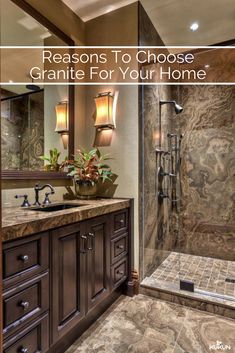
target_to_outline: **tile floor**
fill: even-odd
[[[199,353],[224,352],[235,353],[235,321],[233,320],[191,309],[175,304],[162,301],[143,295],[139,295],[132,298],[122,296],[73,344],[65,353]]]
[[[162,284],[163,281],[179,284],[179,279],[186,279],[195,282],[195,288],[201,290],[229,296],[235,298],[235,262],[192,255],[188,254],[183,254],[172,252],[170,254],[150,277],[153,279],[159,280]],[[234,283],[226,281],[226,279],[234,279]]]

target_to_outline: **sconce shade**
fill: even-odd
[[[55,131],[59,133],[63,132],[68,131],[68,102],[66,101],[62,101],[64,102],[60,102],[55,106],[56,114],[56,126]]]
[[[111,92],[107,92],[100,94],[96,97],[95,96],[96,112],[95,127],[104,128],[114,128],[115,124],[113,114],[113,108],[114,98],[111,94]]]
[[[67,132],[63,132],[62,134],[61,132],[61,137],[64,149],[68,149],[69,134]]]

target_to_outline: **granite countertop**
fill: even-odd
[[[65,210],[50,212],[33,211],[19,207],[10,207],[2,210],[2,242],[7,241],[55,228],[84,220],[130,207],[130,199],[97,199],[95,200],[83,200],[65,201],[70,204],[73,203],[83,205],[80,207],[67,209]]]

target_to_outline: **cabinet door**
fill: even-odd
[[[87,228],[86,226],[87,234],[87,285],[88,290],[87,309],[88,311],[105,298],[110,292],[110,230],[109,221],[110,215],[94,218],[87,222]]]
[[[83,223],[78,223],[53,230],[51,235],[52,243],[52,269],[51,273],[52,289],[52,295],[51,299],[52,307],[52,342],[54,343],[73,327],[84,317],[85,311],[84,292],[85,284],[84,280],[85,253],[81,248],[82,237],[84,234]]]

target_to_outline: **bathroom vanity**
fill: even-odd
[[[3,211],[3,275],[4,353],[64,352],[69,345],[100,316],[103,311],[122,293],[132,295],[131,262],[132,206],[132,200],[126,199],[105,199],[79,202],[79,207],[53,212],[42,212],[19,208],[8,208]],[[76,205],[79,201],[73,201]]]

